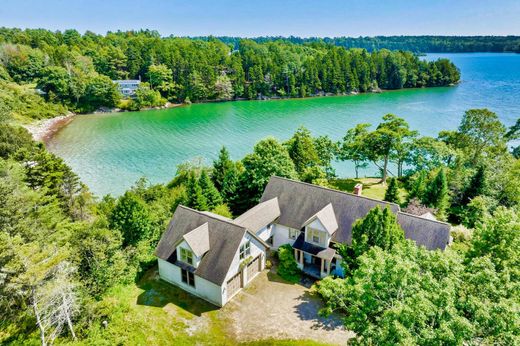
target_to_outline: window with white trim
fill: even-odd
[[[191,272],[185,269],[181,269],[181,274],[182,282],[190,286],[195,287],[195,285],[194,274]]]
[[[307,228],[307,241],[323,246],[325,246],[325,241],[326,241],[325,237],[325,233],[319,230],[311,228]]]
[[[293,240],[297,239],[298,235],[299,237],[300,231],[295,229],[290,228],[289,231],[289,239],[293,239]]]
[[[193,253],[190,251],[184,248],[180,248],[180,255],[181,261],[190,265],[193,265]]]
[[[241,245],[240,247],[240,251],[239,255],[241,261],[242,260],[249,256],[251,251],[250,250],[250,241],[247,241],[247,242]]]

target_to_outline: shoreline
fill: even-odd
[[[75,116],[82,115],[70,112],[65,115],[60,115],[52,118],[41,120],[28,124],[23,125],[31,134],[35,141],[40,141],[46,144],[63,128],[71,122]],[[192,104],[218,103],[225,102],[250,101],[270,101],[302,99],[314,98],[355,96],[365,94],[379,94],[387,92],[407,90],[437,88],[439,87],[422,87],[420,88],[403,88],[394,90],[378,89],[365,92],[353,92],[338,94],[327,93],[307,96],[303,97],[263,97],[255,99],[239,99],[241,98],[226,100],[207,100],[196,102]],[[102,108],[91,113],[85,113],[98,115],[118,113],[135,112],[153,110],[162,110],[191,105],[184,103],[169,103],[159,107],[152,107],[146,108],[136,111],[124,110],[117,108],[110,109]],[[461,81],[454,84],[441,87],[452,87],[458,85]]]
[[[40,141],[46,144],[50,141],[55,134],[62,128],[71,122],[76,115],[75,113],[70,112],[65,115],[60,115],[52,118],[41,120],[28,124],[21,125],[32,135],[34,141]]]

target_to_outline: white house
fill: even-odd
[[[117,84],[119,92],[124,96],[127,97],[131,97],[135,95],[135,93],[139,86],[141,82],[140,80],[113,80],[113,83]]]
[[[429,249],[444,249],[448,243],[450,226],[445,223],[401,212],[398,205],[361,196],[359,188],[356,195],[284,178],[272,177],[265,189],[259,204],[233,220],[207,212],[199,212],[183,206],[177,208],[167,230],[163,235],[156,250],[161,278],[219,306],[223,306],[265,267],[266,252],[270,249],[277,249],[286,243],[293,247],[296,261],[304,273],[316,278],[322,278],[328,275],[344,276],[340,258],[336,250],[339,243],[351,244],[352,238],[352,226],[355,221],[363,217],[376,206],[387,207],[394,213],[407,238]]]
[[[266,251],[269,247],[263,240],[246,228],[236,224],[232,220],[207,212],[200,212],[180,205],[176,210],[166,232],[163,235],[156,250],[158,258],[159,274],[161,278],[175,285],[218,306],[223,306],[243,287],[247,285],[265,266]]]

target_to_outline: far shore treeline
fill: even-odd
[[[130,110],[162,105],[166,102],[191,102],[215,100],[256,99],[279,97],[301,97],[330,94],[341,94],[407,88],[445,86],[458,82],[461,75],[456,66],[447,59],[428,62],[410,52],[404,51],[349,49],[324,42],[305,42],[298,44],[283,40],[260,42],[244,39],[229,44],[216,38],[202,39],[162,37],[155,31],[135,31],[111,33],[100,35],[89,32],[82,34],[75,30],[53,32],[41,29],[16,29],[0,28],[0,85],[2,92],[16,99],[13,94],[28,93],[27,89],[17,90],[22,86],[35,86],[48,102],[76,112],[89,112],[102,107],[114,108],[126,105]],[[140,79],[144,82],[130,105],[120,102],[120,96],[111,79]]]
[[[383,49],[411,51],[417,53],[456,53],[489,52],[497,53],[510,52],[520,53],[520,36],[450,36],[423,35],[419,36],[386,36],[364,37],[314,37],[304,38],[292,36],[287,37],[277,36],[273,37],[269,36],[250,38],[258,43],[281,40],[286,41],[291,43],[302,44],[321,42],[347,48],[361,48],[371,51]],[[232,37],[224,36],[216,38],[226,43],[230,43],[238,46],[241,37]],[[210,39],[212,36],[206,37],[195,37],[198,39]]]

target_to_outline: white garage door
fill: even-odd
[[[228,299],[233,296],[236,292],[240,290],[242,281],[241,278],[242,277],[241,272],[239,272],[227,282],[227,295]]]
[[[259,271],[260,269],[260,256],[258,256],[247,265],[247,278],[249,282]]]

